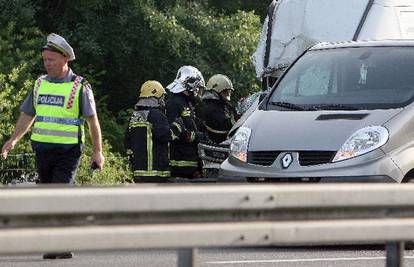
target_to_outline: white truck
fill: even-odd
[[[273,85],[274,80],[282,74],[284,69],[308,48],[319,42],[338,42],[364,40],[409,39],[414,39],[414,0],[285,0],[273,0],[269,7],[268,14],[263,25],[261,36],[257,49],[252,58],[256,70],[257,78],[265,80],[265,89]]]

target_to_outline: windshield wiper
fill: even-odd
[[[294,110],[298,110],[300,111],[307,110],[304,107],[299,105],[287,102],[271,102],[272,105],[274,105],[290,109]]]
[[[310,108],[312,109],[317,110],[359,110],[359,109],[353,106],[346,105],[340,104],[323,104],[319,105],[314,105]]]

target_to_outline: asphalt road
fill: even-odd
[[[348,267],[352,266],[365,267],[370,267],[385,266],[385,252],[381,246],[333,246],[329,247],[309,247],[245,248],[227,249],[229,248],[213,249],[201,249],[199,255],[199,266],[206,267],[285,267],[283,266],[292,267],[306,266],[317,267],[323,266],[330,267]],[[63,260],[43,260],[40,255],[4,256],[0,256],[0,267],[17,267],[26,266],[35,267],[62,266],[66,267],[77,266],[100,267],[118,266],[151,267],[172,267],[177,266],[177,253],[173,250],[142,250],[140,251],[83,252],[75,253],[74,258]],[[404,266],[414,266],[414,251],[405,251]]]

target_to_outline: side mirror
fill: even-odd
[[[268,91],[264,91],[266,92],[261,92],[261,94],[259,96],[259,103],[263,101],[264,98],[268,95]]]
[[[270,90],[266,90],[268,91],[261,92],[261,94],[259,96],[259,104],[258,108],[259,110],[263,110],[265,106],[265,102],[267,101],[263,101],[269,94]]]

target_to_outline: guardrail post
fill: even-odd
[[[178,251],[178,267],[198,267],[198,249],[194,248],[183,248]]]
[[[404,244],[404,243],[405,242],[395,242],[391,243],[387,243],[386,246],[386,267],[402,267],[403,265]]]

